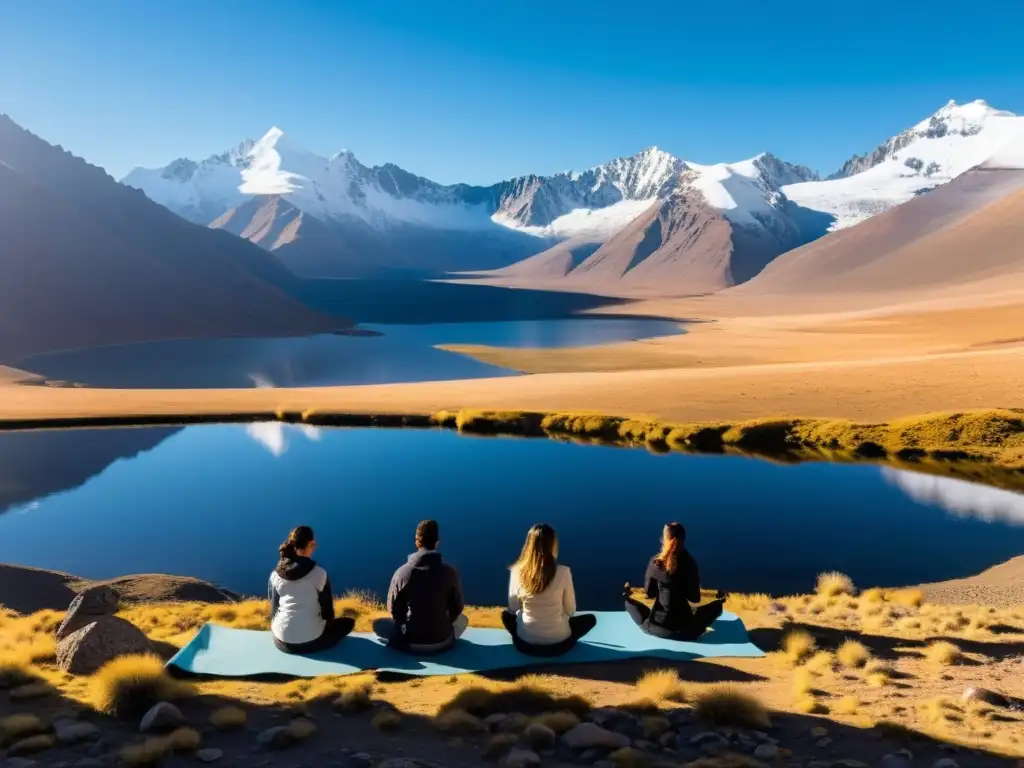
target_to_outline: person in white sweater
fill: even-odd
[[[512,637],[516,649],[528,655],[549,657],[563,655],[596,625],[596,617],[589,614],[576,615],[576,601],[570,568],[557,563],[558,542],[555,530],[550,525],[540,524],[530,529],[518,560],[511,568],[508,596],[508,609],[502,613],[503,624]]]

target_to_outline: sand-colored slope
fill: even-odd
[[[805,296],[828,294],[878,294],[910,290],[932,290],[1005,275],[1017,281],[1024,266],[1024,170],[997,170],[977,169],[940,188],[856,226],[832,234],[778,258],[750,283],[737,287],[732,293],[745,297],[785,294]]]

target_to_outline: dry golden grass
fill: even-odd
[[[170,677],[165,670],[162,660],[155,656],[143,655],[132,655],[117,658],[103,666],[92,678],[93,702],[99,711],[119,717],[136,717],[143,714],[156,703],[183,697],[192,694],[191,686]]]
[[[449,708],[434,718],[433,724],[435,728],[447,734],[460,735],[475,734],[485,732],[487,728],[481,719],[467,711],[461,709]]]
[[[644,732],[645,738],[650,741],[655,741],[671,729],[671,723],[667,718],[660,715],[649,715],[641,718],[641,726]]]
[[[548,712],[568,711],[578,715],[586,714],[591,708],[590,703],[580,695],[563,695],[550,689],[545,678],[533,675],[521,678],[513,683],[478,681],[459,690],[452,699],[440,707],[442,713],[449,711],[463,711],[481,717],[497,713],[522,713],[528,715],[537,715]]]
[[[718,685],[700,692],[694,697],[693,706],[694,711],[700,719],[710,724],[721,727],[738,727],[762,729],[770,726],[770,719],[766,709],[756,697],[733,686]]]
[[[801,629],[795,629],[786,633],[782,640],[781,645],[785,657],[793,664],[798,664],[811,656],[816,648],[816,642],[814,638],[808,631]]]
[[[815,680],[815,675],[806,668],[799,668],[794,672],[793,681],[793,689],[794,693],[798,698],[803,696],[810,695],[816,689]]]
[[[836,658],[843,667],[847,669],[858,669],[864,667],[870,659],[871,655],[869,649],[859,641],[848,639],[839,648],[836,653]]]
[[[506,753],[519,742],[519,736],[514,733],[498,733],[490,738],[484,747],[483,756],[487,759],[497,759]]]
[[[229,705],[220,707],[212,712],[209,717],[209,722],[215,729],[223,731],[241,728],[247,723],[247,715],[246,711],[238,707]]]
[[[201,737],[198,731],[189,727],[183,727],[175,730],[165,737],[168,745],[169,751],[176,753],[187,753],[196,751],[199,747],[201,743]]]
[[[948,666],[956,663],[963,657],[960,648],[951,642],[945,641],[937,641],[928,646],[925,650],[924,654],[927,661],[933,665],[942,666]]]
[[[385,710],[376,714],[371,721],[371,726],[376,730],[388,732],[396,730],[401,727],[403,720],[402,716],[397,711],[391,710]]]
[[[862,705],[860,699],[856,696],[850,694],[839,699],[830,710],[835,714],[845,716],[853,716],[858,714]]]
[[[805,662],[804,668],[815,675],[821,676],[832,672],[835,660],[835,656],[830,652],[822,650],[815,653]]]
[[[316,724],[312,720],[305,718],[298,718],[291,721],[288,725],[288,732],[295,741],[304,741],[310,738],[316,732],[317,728]]]
[[[794,711],[804,714],[825,714],[829,711],[826,706],[810,693],[804,693],[796,697],[794,701]]]
[[[685,689],[676,670],[668,669],[646,671],[636,684],[636,688],[641,697],[655,702],[666,701],[681,702],[685,700]]]
[[[854,595],[856,591],[855,586],[851,578],[842,573],[833,571],[820,574],[817,578],[816,588],[816,592],[819,596],[827,598],[834,597],[841,595]]]
[[[333,703],[336,708],[344,712],[353,713],[364,711],[372,706],[373,680],[365,678],[355,680],[342,690]]]
[[[533,718],[533,722],[541,724],[549,728],[557,734],[561,734],[570,730],[581,722],[580,718],[572,712],[568,711],[557,711],[553,712],[548,712],[537,715]]]
[[[892,679],[893,671],[892,665],[887,662],[880,660],[874,659],[867,662],[864,667],[864,679],[867,684],[872,687],[879,688],[889,685]]]
[[[195,729],[185,727],[180,728],[165,736],[150,737],[142,741],[127,745],[121,749],[120,756],[121,762],[130,768],[138,768],[160,764],[166,757],[172,754],[183,754],[195,752],[201,744],[201,736]]]

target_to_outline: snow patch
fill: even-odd
[[[515,220],[498,213],[491,218],[494,222],[523,233],[541,237],[564,239],[577,238],[584,239],[588,238],[599,239],[606,237],[622,229],[657,202],[657,196],[639,200],[624,200],[602,208],[577,208],[554,220],[550,225],[543,227],[521,226]]]

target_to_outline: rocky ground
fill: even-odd
[[[265,625],[266,605],[258,601],[223,603],[139,601],[126,606],[123,594],[80,601],[74,611],[0,610],[0,765],[26,768],[34,764],[84,768],[119,765],[335,766],[405,768],[472,765],[733,768],[764,766],[783,768],[959,768],[1018,765],[1024,749],[1024,609],[924,604],[914,591],[856,590],[835,578],[812,595],[777,600],[760,596],[734,597],[729,606],[741,614],[767,658],[703,661],[672,665],[641,660],[602,665],[549,665],[523,677],[523,672],[409,680],[366,675],[310,680],[181,681],[166,677],[159,659],[143,657],[116,670],[94,668],[124,637],[96,644],[100,626],[139,628],[154,653],[167,658],[207,619],[253,629]],[[364,627],[380,609],[354,597],[337,603]],[[496,621],[492,609],[470,609],[471,622],[481,627]],[[19,585],[55,583],[42,572],[21,575]],[[168,581],[141,594],[174,595]],[[105,585],[92,585],[89,595],[106,595]],[[137,591],[138,579],[117,580]],[[966,689],[983,689],[965,701]]]

